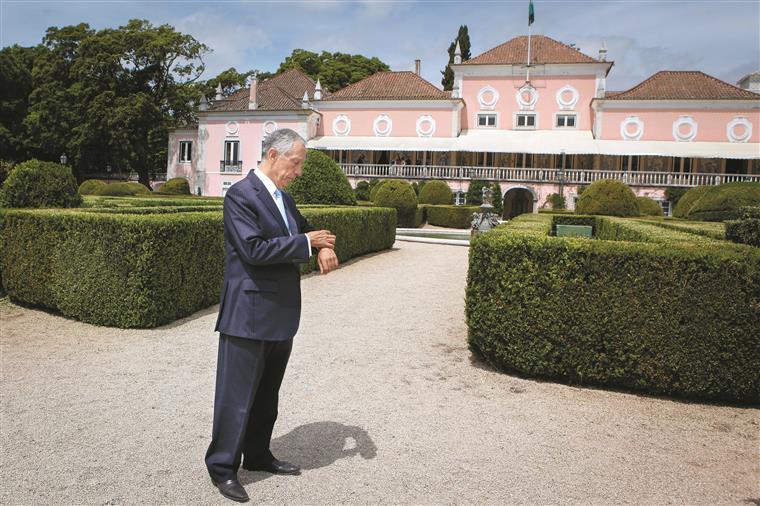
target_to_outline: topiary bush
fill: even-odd
[[[453,201],[453,194],[448,184],[441,180],[431,180],[423,186],[419,193],[419,204],[442,205],[450,205]]]
[[[79,191],[80,195],[93,195],[96,189],[103,186],[107,184],[104,181],[95,179],[88,179],[81,183],[79,187]]]
[[[661,206],[657,202],[652,199],[648,197],[642,196],[636,197],[639,208],[639,212],[641,215],[652,216],[665,216]]]
[[[689,220],[710,221],[724,221],[738,218],[740,214],[740,208],[748,206],[760,206],[760,182],[734,182],[710,187],[694,204],[690,209],[687,216]]]
[[[636,196],[630,188],[622,182],[613,180],[600,180],[591,184],[583,193],[579,199],[576,206],[576,213],[582,214],[620,216],[639,216],[639,211]]]
[[[375,201],[375,197],[377,192],[382,185],[389,180],[385,179],[375,179],[370,182],[370,199],[373,203]]]
[[[156,193],[160,194],[169,195],[189,195],[191,194],[189,185],[189,181],[183,177],[176,177],[166,181]]]
[[[370,201],[370,184],[366,181],[359,181],[354,189],[355,197],[357,201]]]
[[[740,216],[740,220],[730,220],[725,222],[725,235],[726,239],[736,243],[746,244],[760,248],[760,207],[744,207],[739,210]]]
[[[346,176],[335,162],[324,153],[317,150],[308,150],[303,169],[303,174],[288,185],[286,189],[298,204],[356,205],[356,198]]]
[[[47,162],[34,159],[16,165],[4,181],[0,195],[0,206],[12,208],[57,208],[76,207],[81,204],[82,199],[79,193],[76,181],[70,167],[51,162]]]
[[[417,208],[417,199],[411,185],[405,181],[401,180],[388,180],[377,189],[374,202],[379,207],[388,207],[396,209],[398,217],[398,227],[415,227],[415,216]]]
[[[565,198],[557,193],[553,193],[548,195],[546,201],[551,207],[552,209],[557,210],[565,209],[566,203]]]
[[[472,225],[473,214],[479,212],[480,208],[476,206],[435,205],[425,205],[425,211],[427,222],[432,225],[450,228],[465,229],[470,229]]]
[[[138,182],[120,182],[108,184],[95,188],[93,195],[100,196],[127,196],[147,194],[151,193],[150,189]]]
[[[675,207],[681,198],[689,189],[684,187],[667,187],[665,190],[665,198],[670,201],[672,206]]]
[[[672,212],[673,217],[680,218],[687,218],[689,212],[691,208],[710,188],[709,186],[698,186],[690,189],[683,194],[679,199]]]

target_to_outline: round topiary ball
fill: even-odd
[[[76,207],[80,205],[82,201],[75,178],[70,167],[51,162],[47,162],[34,159],[18,164],[10,173],[4,183],[0,195],[0,206],[14,208],[47,208]]]
[[[97,188],[98,188],[107,184],[104,181],[95,179],[88,179],[81,183],[79,187],[79,191],[80,195],[93,195]]]
[[[166,181],[161,187],[156,193],[160,194],[169,195],[189,195],[191,194],[189,185],[189,181],[183,177],[176,177]]]
[[[612,180],[600,180],[591,184],[583,193],[579,199],[576,206],[576,212],[582,214],[621,216],[639,216],[639,211],[638,204],[634,193],[629,187],[620,181]]]
[[[760,206],[760,182],[735,182],[709,187],[699,199],[693,204],[688,212],[687,218],[691,220],[716,221],[734,220],[740,217],[740,208],[748,206]]]
[[[445,205],[450,205],[453,201],[453,194],[448,184],[441,180],[431,180],[424,185],[420,191],[419,196],[419,204]]]
[[[673,210],[672,215],[678,218],[687,218],[692,206],[711,188],[708,186],[698,186],[690,189],[681,196]]]
[[[151,193],[150,189],[138,182],[120,182],[109,184],[96,188],[93,194],[99,196],[131,196]]]
[[[377,192],[382,185],[389,180],[385,179],[384,179],[379,180],[375,179],[370,182],[370,201],[375,202],[375,199]]]
[[[657,202],[652,199],[648,197],[643,196],[639,196],[637,199],[640,214],[647,216],[663,216],[664,214],[661,206]]]
[[[308,150],[303,169],[303,174],[291,182],[286,188],[298,204],[356,205],[356,199],[352,188],[346,176],[335,162],[325,154],[316,150]]]
[[[388,207],[396,209],[398,218],[397,222],[397,226],[402,227],[414,227],[415,223],[415,214],[417,207],[417,198],[410,184],[402,180],[388,180],[382,184],[376,193],[374,202],[377,207]]]

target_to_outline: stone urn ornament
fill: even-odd
[[[486,186],[482,190],[482,202],[479,213],[473,213],[473,216],[471,228],[471,237],[475,237],[477,235],[488,231],[499,224],[498,216],[493,212],[492,197],[492,189]]]

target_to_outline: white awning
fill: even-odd
[[[450,151],[561,154],[642,155],[679,157],[760,159],[760,143],[645,141],[595,140],[590,131],[543,130],[529,131],[474,129],[463,131],[459,137],[422,138],[418,137],[377,137],[323,136],[308,141],[308,147],[316,149],[389,151]]]

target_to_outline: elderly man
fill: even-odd
[[[240,502],[249,501],[248,495],[238,480],[237,473],[243,455],[243,469],[282,474],[297,474],[300,470],[297,466],[274,458],[269,447],[273,428],[278,412],[278,394],[299,323],[301,303],[299,263],[306,262],[314,250],[318,250],[317,260],[321,273],[325,274],[336,268],[339,263],[334,252],[335,237],[329,230],[314,230],[299,212],[292,197],[281,190],[301,173],[306,155],[305,141],[293,130],[281,129],[270,134],[263,142],[261,165],[228,190],[224,202],[224,230],[226,253],[225,275],[216,330],[220,332],[212,436],[205,460],[212,482],[225,497]]]

